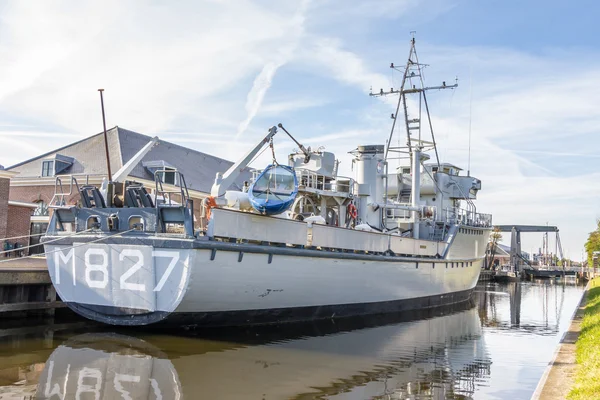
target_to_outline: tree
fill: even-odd
[[[502,235],[499,229],[495,227],[493,231],[490,235],[489,252],[490,255],[489,260],[486,266],[486,269],[490,269],[492,266],[495,258],[495,254],[497,249],[497,245],[502,239]]]
[[[595,231],[589,233],[588,239],[585,244],[585,248],[587,255],[588,266],[592,267],[594,265],[593,260],[593,253],[596,251],[600,251],[600,220],[597,220],[597,227]]]

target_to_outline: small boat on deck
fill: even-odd
[[[248,191],[248,199],[253,208],[260,213],[264,215],[277,215],[289,209],[292,205],[298,193],[298,181],[294,169],[288,166],[271,164],[263,171],[262,171],[251,185]]]

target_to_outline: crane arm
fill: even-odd
[[[159,137],[154,137],[143,147],[120,169],[112,176],[112,182],[124,182],[129,174],[133,169],[142,159],[159,141]]]
[[[219,172],[216,174],[216,178],[211,190],[211,196],[216,197],[224,195],[226,191],[234,182],[240,174],[248,165],[256,155],[271,139],[277,132],[277,127],[275,125],[269,129],[268,133],[262,141],[249,151],[238,161],[231,166],[224,174]]]

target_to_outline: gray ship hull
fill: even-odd
[[[46,246],[50,274],[59,295],[74,311],[90,319],[117,325],[144,325],[158,323],[183,325],[218,326],[273,323],[349,317],[359,315],[394,313],[431,308],[467,301],[477,281],[483,260],[483,254],[475,254],[470,250],[470,257],[452,259],[406,257],[231,243],[194,239],[181,239],[136,235],[98,241],[99,236],[82,236],[60,239]],[[460,232],[452,245],[459,246],[453,253],[457,257],[463,239]]]

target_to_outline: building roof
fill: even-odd
[[[496,252],[496,256],[510,256],[511,247],[498,242]],[[522,256],[526,258],[529,258],[529,253],[525,252],[526,251],[521,251]]]
[[[495,256],[500,257],[505,256],[509,256],[510,254],[510,247],[508,246],[506,246],[500,243],[497,243],[497,246],[495,250]]]
[[[162,162],[167,165],[171,165],[184,175],[188,189],[209,193],[217,172],[225,172],[233,163],[229,161],[169,142],[161,140],[144,157],[134,168],[128,176],[134,179],[154,180],[153,175],[145,165]],[[41,178],[43,160],[73,159],[72,164],[67,168],[59,172],[58,175],[66,175],[77,174],[95,176],[107,174],[103,133],[99,133],[87,138],[14,165],[6,169],[20,174],[15,179]],[[145,145],[150,141],[151,137],[116,126],[107,131],[111,172],[116,172]],[[251,176],[249,172],[244,172],[232,187],[240,188],[244,180],[249,180]]]

